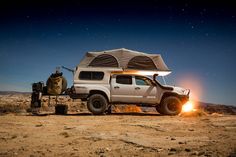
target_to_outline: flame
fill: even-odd
[[[140,107],[132,105],[125,105],[123,106],[115,106],[114,111],[115,113],[130,112],[142,112],[142,109]]]
[[[137,106],[126,106],[124,110],[126,112],[142,112],[141,108]]]
[[[182,112],[191,112],[196,110],[195,108],[194,110],[194,105],[192,101],[189,101],[183,105],[182,108]]]

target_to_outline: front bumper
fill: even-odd
[[[184,104],[188,101],[189,101],[189,95],[183,95],[185,96],[181,96],[179,97],[183,105]]]

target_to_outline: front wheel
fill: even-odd
[[[182,102],[179,100],[180,99],[174,96],[170,96],[165,98],[164,99],[158,108],[158,112],[160,111],[161,114],[170,115],[178,115],[182,110]]]
[[[103,95],[99,94],[95,94],[90,96],[88,101],[87,103],[87,107],[89,111],[96,115],[103,114],[107,108],[108,103],[106,98]]]

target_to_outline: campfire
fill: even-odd
[[[117,105],[119,106],[114,106],[114,108],[113,112],[116,113],[125,113],[125,112],[129,113],[133,113],[142,112],[142,109],[140,107],[133,105],[121,105],[123,106]]]
[[[189,101],[183,105],[182,108],[182,112],[191,112],[196,111],[196,108],[195,110],[194,105],[192,101]]]

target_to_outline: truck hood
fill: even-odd
[[[174,92],[180,95],[189,95],[190,91],[189,89],[182,88],[180,87],[170,86],[168,86],[173,88],[173,92]]]

